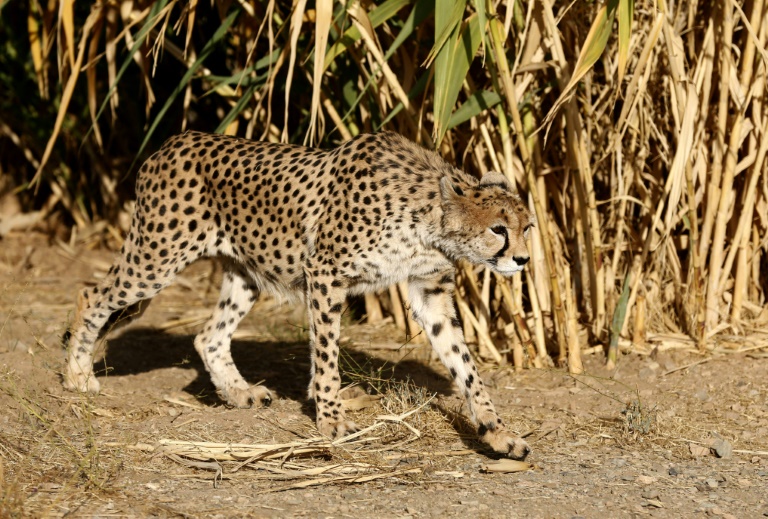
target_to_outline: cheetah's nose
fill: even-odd
[[[520,266],[524,266],[529,260],[531,258],[527,257],[515,256],[512,259]]]

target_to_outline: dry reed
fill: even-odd
[[[521,283],[461,267],[458,304],[468,340],[496,362],[547,366],[554,360],[579,373],[581,352],[596,344],[610,344],[610,363],[629,336],[639,351],[661,333],[687,333],[702,350],[717,348],[719,333],[746,333],[766,301],[768,206],[766,77],[768,22],[766,1],[684,2],[611,0],[601,5],[588,2],[439,2],[389,0],[379,4],[296,1],[291,9],[273,0],[245,0],[216,12],[197,2],[162,1],[147,3],[94,3],[89,13],[74,10],[74,3],[29,4],[27,15],[33,74],[43,100],[62,88],[57,117],[44,147],[18,138],[20,131],[5,123],[0,129],[24,153],[33,172],[18,183],[49,187],[49,206],[64,207],[77,227],[86,228],[97,215],[63,179],[73,172],[49,161],[83,87],[95,149],[105,149],[111,130],[104,117],[120,121],[125,70],[136,63],[149,119],[139,153],[158,145],[158,125],[175,101],[183,104],[178,129],[190,125],[203,98],[217,105],[218,131],[263,139],[332,144],[363,131],[393,129],[439,151],[471,173],[500,168],[526,198],[539,220],[531,242],[533,258]],[[382,308],[389,309],[401,329],[410,327],[402,287],[392,287],[382,300],[365,299],[370,322],[383,318]],[[175,61],[184,75],[158,111],[153,88],[156,71]],[[118,169],[96,177],[106,204],[117,204]],[[222,44],[228,49],[224,65],[230,75],[215,75],[208,67],[211,52]],[[206,39],[196,37],[192,28],[204,18],[208,29]],[[312,89],[304,104],[297,84]]]

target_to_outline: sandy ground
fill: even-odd
[[[501,473],[495,459],[479,445],[442,366],[433,360],[426,344],[404,344],[402,333],[389,323],[370,327],[345,318],[343,352],[345,383],[357,383],[346,395],[362,408],[350,414],[368,432],[353,440],[336,446],[316,437],[312,407],[304,400],[309,368],[303,310],[263,300],[242,323],[233,343],[234,359],[248,381],[263,381],[279,396],[270,408],[259,410],[230,409],[219,401],[191,342],[217,298],[217,267],[201,261],[186,271],[181,281],[158,296],[141,319],[108,336],[105,359],[97,364],[103,394],[90,398],[64,391],[59,381],[63,353],[59,341],[71,317],[76,290],[105,272],[114,255],[100,247],[55,245],[39,234],[17,234],[0,241],[0,517],[474,517],[768,517],[768,350],[753,338],[733,339],[708,357],[685,348],[621,357],[617,371],[606,372],[600,354],[584,358],[588,374],[575,378],[558,369],[521,371],[484,366],[483,376],[504,419],[533,446],[529,465]]]

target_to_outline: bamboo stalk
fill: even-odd
[[[728,112],[730,96],[729,88],[731,59],[729,55],[732,44],[733,30],[732,7],[728,2],[720,2],[716,4],[722,12],[720,17],[721,29],[718,35],[723,39],[717,47],[723,51],[720,56],[719,71],[719,96],[717,108],[717,120],[718,124],[716,132],[712,166],[710,173],[707,194],[707,200],[701,234],[700,245],[700,257],[706,257],[719,205],[723,158],[725,153],[725,138],[728,127]],[[707,305],[709,315],[709,299]]]
[[[602,336],[605,323],[605,289],[603,285],[600,229],[600,225],[596,204],[592,173],[586,148],[587,134],[582,129],[582,122],[577,109],[576,100],[573,96],[565,105],[566,124],[565,129],[569,155],[575,164],[579,176],[575,182],[581,216],[581,232],[585,241],[586,264],[589,278],[593,323],[592,331],[597,338]],[[564,53],[550,3],[544,0],[542,6],[552,42],[552,51],[560,65],[555,71],[561,91],[568,84],[569,66]]]
[[[365,295],[366,319],[368,324],[375,324],[383,320],[383,314],[380,302],[378,296],[372,293],[367,293]]]
[[[481,327],[480,324],[461,295],[457,293],[456,301],[460,309],[464,313],[477,334],[479,342],[483,342],[487,352],[491,354],[493,360],[499,364],[504,364],[504,360],[492,340],[487,330]]]
[[[720,316],[719,296],[721,287],[720,277],[723,266],[723,255],[725,246],[726,228],[732,209],[732,203],[735,169],[744,112],[739,110],[730,126],[730,138],[725,157],[725,164],[716,217],[709,263],[709,272],[706,305],[707,313],[706,326],[707,330],[713,329],[718,323]]]
[[[701,258],[698,248],[698,220],[695,201],[695,190],[691,164],[688,162],[685,169],[689,210],[690,234],[690,242],[689,247],[692,257],[688,283],[692,293],[693,301],[693,314],[695,322],[692,327],[692,336],[697,342],[700,351],[705,350],[705,305],[703,297],[703,287],[702,282],[703,276]]]
[[[633,331],[633,337],[632,339],[634,344],[639,347],[643,347],[646,343],[646,297],[642,294],[638,296],[636,303],[636,310]]]
[[[757,194],[757,183],[760,177],[766,175],[763,165],[768,147],[768,115],[764,119],[761,143],[754,166],[750,171],[746,190],[742,191],[743,210],[733,242],[738,245],[738,260],[733,295],[731,314],[732,321],[740,322],[744,299],[747,294],[747,284],[749,267],[748,263],[750,244],[750,233],[748,228],[752,226],[752,221],[755,208],[755,201]]]
[[[539,303],[537,290],[533,281],[530,269],[526,269],[525,272],[528,288],[529,300],[531,304],[534,326],[534,333],[533,335],[536,346],[537,354],[536,358],[540,358],[543,362],[550,359],[546,349],[546,335],[545,337],[543,314]]]
[[[576,319],[576,310],[573,303],[570,272],[568,268],[563,268],[564,276],[564,285],[566,296],[567,330],[568,334],[568,364],[569,374],[576,375],[583,373],[584,371],[581,355],[581,349],[579,341],[577,324]]]
[[[521,347],[525,348],[528,352],[534,367],[540,368],[544,365],[541,350],[540,348],[538,354],[533,349],[533,342],[530,331],[524,319],[520,308],[517,304],[511,292],[505,279],[497,275],[496,282],[502,293],[502,303],[506,305],[508,311],[512,317],[513,322],[505,327],[505,333],[510,336],[515,330],[521,342]],[[542,354],[546,357],[546,349]]]
[[[561,352],[565,352],[565,317],[562,299],[558,283],[558,274],[552,250],[552,236],[548,223],[549,219],[537,189],[537,183],[530,154],[523,129],[522,121],[517,106],[514,87],[500,34],[500,21],[492,17],[489,22],[493,49],[495,53],[497,66],[508,108],[511,113],[517,137],[520,152],[526,172],[529,193],[534,203],[535,211],[541,232],[543,248],[550,276],[551,293],[554,306],[556,337]]]
[[[405,330],[407,329],[406,321],[403,302],[400,297],[397,285],[390,285],[388,288],[391,304],[391,309],[395,323],[398,329]]]

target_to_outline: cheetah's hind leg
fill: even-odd
[[[272,402],[272,393],[262,385],[250,386],[237,369],[231,355],[231,338],[239,323],[252,307],[259,293],[248,274],[232,262],[225,262],[222,286],[219,301],[211,317],[194,340],[195,347],[200,355],[213,383],[222,399],[234,407],[245,408],[267,406]]]
[[[63,341],[68,353],[63,375],[63,384],[66,389],[91,394],[99,394],[100,385],[93,371],[94,352],[97,341],[110,331],[109,322],[121,325],[138,317],[146,308],[150,299],[171,282],[174,277],[170,271],[167,276],[162,276],[163,282],[151,281],[141,277],[129,261],[130,254],[124,254],[122,260],[111,267],[106,276],[97,286],[81,290],[78,297],[74,320],[68,331],[63,335]]]

